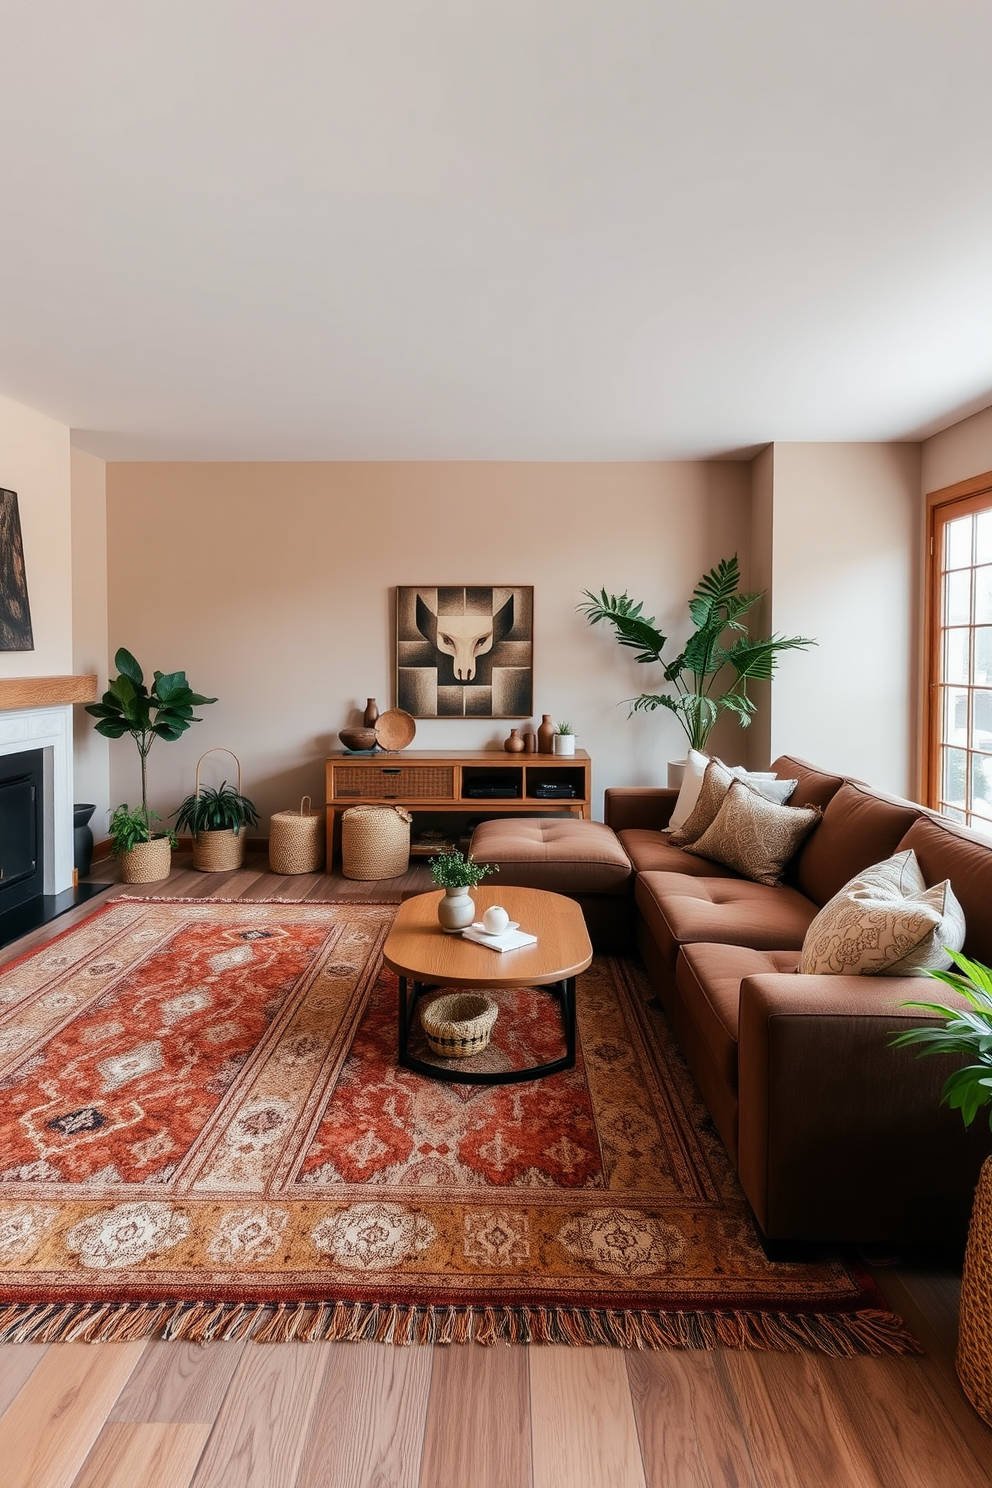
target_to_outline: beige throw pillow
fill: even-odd
[[[961,951],[965,937],[965,916],[948,880],[927,889],[914,852],[910,848],[856,875],[822,908],[809,927],[802,950],[799,971],[806,974],[891,975],[921,975],[930,970],[945,970],[953,964],[945,948]]]
[[[771,773],[746,772],[743,767],[729,767],[715,757],[707,764],[693,807],[681,825],[669,832],[669,843],[678,846],[685,846],[696,841],[713,822],[732,783],[738,780],[765,798],[782,804],[795,789],[797,780],[780,780]]]
[[[760,883],[778,884],[785,866],[820,819],[820,808],[795,808],[768,801],[743,781],[732,781],[712,823],[698,839],[687,846],[687,851],[729,866],[748,878]]]

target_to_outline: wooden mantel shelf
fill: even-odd
[[[97,674],[76,675],[14,678],[0,678],[0,710],[4,711],[50,707],[69,704],[94,702],[97,697]]]

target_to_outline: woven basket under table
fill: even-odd
[[[440,996],[421,1008],[421,1022],[430,1048],[435,1055],[448,1058],[465,1058],[480,1052],[487,1047],[498,1012],[497,1004],[484,994],[457,992]]]
[[[992,1425],[992,1157],[986,1159],[981,1170],[970,1221],[960,1300],[959,1332],[956,1363],[958,1375],[966,1395],[976,1410],[988,1424]]]
[[[368,805],[347,808],[342,817],[342,872],[345,877],[360,880],[375,880],[399,876],[407,871],[409,864],[411,814],[402,807]]]

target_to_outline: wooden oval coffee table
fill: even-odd
[[[458,1083],[496,1085],[536,1079],[574,1067],[576,1054],[575,977],[592,963],[592,949],[581,911],[575,901],[554,893],[526,888],[486,886],[472,891],[480,919],[487,906],[501,904],[521,928],[537,936],[537,944],[502,953],[443,931],[437,918],[437,904],[444,890],[417,896],[402,902],[384,946],[384,961],[399,977],[398,1034],[398,1064],[428,1077]],[[445,985],[469,989],[546,988],[561,1004],[565,1052],[559,1060],[509,1071],[473,1072],[429,1063],[409,1053],[409,1037],[421,994]]]

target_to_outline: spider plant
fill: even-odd
[[[175,813],[177,830],[189,830],[194,837],[203,832],[230,830],[237,836],[242,829],[257,826],[259,819],[257,808],[251,800],[223,781],[219,788],[200,787],[199,793],[188,796]]]

